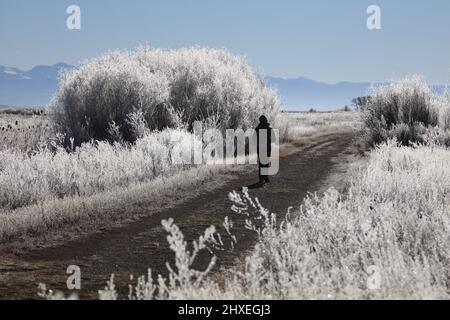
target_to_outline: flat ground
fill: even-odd
[[[244,228],[242,218],[235,216],[230,209],[231,203],[228,199],[228,192],[253,183],[257,181],[257,169],[253,168],[249,171],[236,171],[225,177],[220,176],[224,183],[201,194],[182,202],[169,209],[164,209],[147,216],[142,216],[137,220],[119,224],[111,228],[73,240],[61,241],[55,245],[25,250],[21,252],[8,251],[7,248],[0,248],[3,256],[0,266],[0,299],[37,299],[37,284],[43,282],[50,288],[65,291],[67,277],[66,270],[69,265],[77,265],[81,268],[82,288],[78,293],[81,298],[97,298],[97,292],[104,287],[113,272],[116,286],[123,289],[121,298],[126,298],[128,284],[134,284],[136,280],[130,280],[130,274],[137,276],[146,274],[149,267],[154,274],[167,275],[166,262],[173,263],[173,254],[167,244],[165,232],[160,224],[162,219],[174,218],[176,223],[182,230],[187,240],[195,240],[210,225],[221,226],[225,216],[230,216],[234,222],[234,232],[238,241],[234,249],[215,252],[219,260],[212,272],[217,275],[226,268],[240,264],[245,256],[253,247],[257,240],[255,234]],[[298,207],[304,197],[310,192],[320,191],[331,186],[342,187],[339,174],[342,169],[340,165],[350,156],[358,153],[353,140],[354,134],[350,132],[344,133],[330,133],[313,136],[303,140],[298,140],[282,148],[279,174],[272,178],[272,182],[264,188],[250,190],[250,195],[258,197],[263,205],[272,211],[281,215],[285,213],[288,207]],[[207,253],[199,256],[197,267],[203,269],[210,257]],[[152,203],[144,204],[140,207],[151,207]],[[218,228],[221,235],[226,233]]]

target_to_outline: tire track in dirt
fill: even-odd
[[[234,215],[230,209],[231,203],[228,199],[228,192],[257,181],[257,169],[246,173],[222,187],[185,202],[178,206],[113,229],[98,233],[54,247],[33,250],[16,256],[1,264],[0,273],[0,299],[36,299],[37,284],[41,282],[46,283],[49,288],[65,290],[67,277],[66,270],[69,265],[77,265],[81,268],[82,288],[78,293],[80,298],[91,299],[98,297],[97,291],[104,287],[111,274],[115,273],[115,284],[124,299],[128,291],[128,285],[136,282],[130,280],[130,273],[139,276],[147,273],[147,268],[151,267],[154,275],[158,274],[167,275],[166,262],[173,264],[174,256],[167,243],[166,235],[161,225],[161,220],[173,217],[188,241],[196,239],[211,225],[215,225],[221,234],[226,234],[220,227],[225,216],[230,216],[234,223],[233,234],[239,239],[233,251],[228,250],[216,252],[218,259],[212,273],[219,273],[221,269],[242,263],[243,258],[253,247],[257,240],[255,234],[245,229],[243,218]],[[293,143],[280,156],[280,170],[277,176],[271,178],[271,182],[266,188],[250,190],[250,195],[259,198],[263,206],[278,214],[284,214],[289,206],[298,207],[307,193],[319,190],[328,174],[332,172],[336,157],[348,150],[353,140],[353,133],[325,134],[320,139]],[[195,267],[203,268],[210,259],[209,254],[201,254]]]

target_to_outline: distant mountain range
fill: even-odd
[[[15,107],[41,107],[47,105],[51,97],[56,90],[58,82],[57,78],[58,72],[62,69],[72,68],[74,67],[64,63],[59,63],[52,66],[37,66],[28,71],[24,71],[16,68],[0,66],[0,104]]]
[[[356,83],[348,82],[342,82],[334,84],[324,83],[301,77],[292,79],[286,79],[268,76],[266,80],[269,85],[276,88],[283,103],[286,110],[293,111],[303,111],[313,108],[319,111],[334,110],[350,105],[353,98],[366,95],[371,85],[367,82]],[[27,72],[16,68],[0,66],[0,105],[16,107],[41,107],[47,105],[57,88],[58,82],[57,78],[58,74],[61,69],[70,69],[74,67],[64,63],[60,63],[50,66],[37,66]],[[438,91],[442,90],[443,86],[434,86]]]

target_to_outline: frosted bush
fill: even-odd
[[[434,102],[434,95],[423,78],[418,76],[411,76],[404,79],[384,85],[378,86],[373,89],[365,111],[364,119],[367,143],[372,146],[388,140],[394,137],[404,145],[409,145],[410,142],[418,142],[422,141],[423,127],[430,127],[438,125],[439,121],[438,111]]]
[[[75,146],[92,139],[101,140],[108,139],[108,128],[112,122],[116,124],[125,140],[132,141],[136,138],[129,120],[132,114],[138,112],[142,114],[149,129],[156,130],[184,125],[190,130],[194,121],[215,117],[221,128],[232,128],[253,126],[260,115],[265,113],[273,122],[281,108],[276,92],[267,87],[263,79],[254,74],[244,58],[232,55],[226,49],[191,48],[176,50],[164,50],[141,47],[134,51],[117,51],[97,57],[72,70],[62,74],[59,89],[52,101],[51,105],[57,130],[65,135],[67,146],[70,137],[74,138]]]

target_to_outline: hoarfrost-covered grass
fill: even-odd
[[[278,216],[282,223],[277,223],[276,215],[261,207],[257,199],[250,198],[247,194],[233,193],[229,196],[235,203],[233,209],[236,213],[248,216],[247,226],[259,234],[259,242],[252,253],[245,259],[245,267],[229,273],[220,284],[207,276],[210,266],[204,271],[196,271],[191,267],[199,251],[218,244],[215,228],[209,228],[193,246],[194,250],[189,250],[187,242],[173,220],[163,221],[163,226],[170,235],[168,239],[175,254],[176,268],[171,269],[169,279],[158,277],[155,283],[151,275],[139,279],[129,298],[138,299],[359,299],[449,299],[448,271],[450,267],[450,197],[450,164],[449,149],[435,145],[412,148],[402,147],[391,141],[376,148],[369,156],[367,164],[354,169],[348,192],[344,195],[331,188],[322,196],[309,196],[298,211]],[[112,299],[125,298],[118,296],[112,281],[100,294],[101,299]],[[49,298],[62,297],[49,294],[43,287],[42,296]],[[230,219],[226,218],[224,224],[232,232]]]
[[[101,192],[127,187],[131,185],[149,181],[161,175],[169,175],[186,168],[188,166],[171,163],[183,154],[186,145],[190,144],[193,135],[184,130],[174,129],[169,129],[164,131],[147,135],[137,141],[134,145],[112,144],[104,142],[87,143],[69,153],[63,147],[57,147],[56,151],[44,148],[30,155],[18,150],[10,149],[0,150],[0,204],[0,208],[11,210],[49,200],[73,196],[88,196]]]

